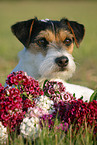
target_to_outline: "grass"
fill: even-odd
[[[96,138],[93,134],[93,132],[92,128],[90,133],[90,128],[86,126],[88,125],[86,124],[84,129],[83,125],[77,133],[75,129],[73,133],[72,131],[73,129],[73,125],[71,125],[69,131],[68,129],[67,133],[63,133],[65,132],[61,130],[56,130],[55,127],[51,130],[48,129],[48,127],[44,127],[42,132],[39,133],[39,137],[35,139],[33,135],[33,141],[30,139],[25,139],[20,135],[18,136],[14,135],[13,140],[9,140],[7,141],[7,145],[35,145],[96,145]],[[10,136],[9,137],[10,139]]]
[[[55,145],[53,144],[58,145],[94,145],[92,144],[96,145],[95,142],[96,144],[95,140],[95,136],[93,140],[92,136],[93,138],[93,132],[90,133],[89,130],[89,128],[87,128],[87,124],[85,129],[83,132],[83,126],[76,134],[76,130],[75,129],[73,133],[72,131],[73,129],[73,125],[71,125],[68,131],[66,132],[68,133],[65,133],[61,130],[56,130],[55,128],[51,131],[48,130],[48,128],[44,128],[43,132],[41,133],[39,138],[36,140],[34,140],[35,144],[36,145]]]
[[[75,61],[77,64],[77,70],[75,74],[71,80],[68,81],[70,82],[87,86],[92,88],[95,89],[97,88],[97,64],[96,66],[97,58],[97,27],[96,29],[97,24],[97,20],[96,16],[97,12],[97,2],[95,1],[89,1],[83,2],[85,1],[80,2],[74,1],[69,2],[61,1],[60,2],[56,1],[44,2],[46,1],[32,1],[34,2],[29,1],[13,2],[9,1],[11,2],[0,2],[0,83],[4,84],[7,76],[12,70],[16,65],[18,63],[18,59],[17,55],[19,51],[23,49],[23,47],[21,43],[15,38],[11,32],[10,27],[13,24],[18,21],[25,20],[32,18],[36,16],[40,19],[48,18],[51,19],[59,19],[63,17],[67,17],[71,20],[75,20],[79,22],[84,24],[86,29],[86,34],[84,39],[79,49],[75,48],[73,55],[75,57]]]

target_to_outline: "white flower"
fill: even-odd
[[[6,127],[3,126],[1,122],[0,123],[0,144],[6,144],[6,143],[8,136]]]
[[[51,100],[46,96],[40,96],[39,100],[36,105],[45,111],[45,113],[47,113],[52,114],[50,113],[54,112],[54,106],[53,108],[54,102]]]
[[[20,131],[22,135],[26,138],[31,138],[31,140],[34,136],[35,138],[38,137],[38,134],[40,130],[39,119],[40,118],[35,117],[29,118],[27,117],[23,119],[23,121],[20,126]]]

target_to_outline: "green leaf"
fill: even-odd
[[[92,102],[93,100],[97,100],[97,90],[95,90],[93,94],[91,96],[89,101]]]
[[[75,92],[73,95],[74,98],[77,98],[75,96]]]
[[[48,82],[47,78],[44,82],[43,86],[43,90],[47,81]]]
[[[79,99],[83,100],[83,96],[82,95]]]

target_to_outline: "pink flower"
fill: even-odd
[[[50,128],[49,129],[53,128],[54,124],[54,120],[53,115],[50,114],[46,115],[47,114],[43,115],[40,119],[40,123],[41,127],[45,126]]]
[[[34,117],[38,117],[38,118],[43,116],[44,114],[45,116],[45,111],[41,108],[37,106],[35,106],[32,108],[33,107],[28,108],[27,115],[29,118]]]
[[[71,101],[75,99],[72,94],[71,94],[67,92],[66,91],[64,86],[62,82],[50,81],[46,81],[44,84],[43,90],[45,95],[49,97],[51,97],[49,98],[55,102],[59,102],[60,100],[65,101],[70,101],[71,99]]]
[[[56,127],[57,130],[61,130],[67,132],[67,131],[69,127],[68,123],[61,123],[57,126]]]

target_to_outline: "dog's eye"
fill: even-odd
[[[40,46],[45,47],[47,46],[48,42],[45,38],[40,38],[42,39],[37,40],[37,44]]]
[[[67,46],[69,46],[72,42],[73,41],[69,38],[67,38],[62,42]]]

